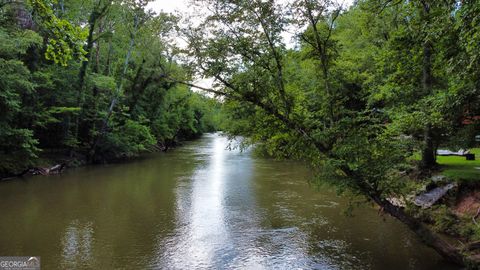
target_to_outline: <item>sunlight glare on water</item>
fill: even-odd
[[[343,214],[348,200],[325,188],[319,189],[308,183],[311,175],[306,167],[299,163],[254,157],[250,151],[227,150],[228,140],[219,134],[209,134],[167,153],[158,153],[129,163],[73,169],[58,177],[37,177],[0,183],[0,203],[3,207],[0,222],[0,255],[41,256],[43,269],[295,269],[456,269],[441,260],[434,252],[421,244],[416,237],[401,224],[392,219],[379,217],[376,210],[366,205],[356,209],[352,218]]]

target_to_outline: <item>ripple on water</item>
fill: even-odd
[[[340,203],[333,201],[325,201],[321,204],[315,204],[314,207],[317,208],[334,208],[340,205],[338,204]]]
[[[400,224],[390,221],[385,223],[379,219],[375,210],[364,207],[355,219],[347,220],[341,212],[347,202],[329,190],[315,190],[306,183],[307,174],[305,168],[294,163],[255,158],[246,153],[223,151],[227,139],[214,135],[206,135],[201,139],[165,153],[152,155],[152,159],[147,159],[127,164],[80,168],[54,178],[32,178],[26,181],[2,182],[0,203],[3,207],[0,222],[0,251],[4,254],[9,253],[27,254],[37,249],[47,269],[107,269],[114,268],[133,269],[344,269],[445,269],[444,265],[435,254],[425,248]]]
[[[284,190],[282,191],[274,191],[272,192],[275,197],[282,200],[290,200],[295,199],[300,197],[299,193],[295,191],[289,190]]]
[[[71,268],[80,265],[86,266],[91,265],[92,261],[92,247],[94,238],[93,237],[93,227],[91,222],[83,222],[83,223],[78,220],[73,220],[65,230],[63,239],[62,240],[62,260],[61,264],[67,268]]]
[[[342,240],[334,239],[326,239],[318,242],[317,247],[319,253],[314,256],[321,261],[323,265],[328,265],[328,269],[369,269],[368,263],[364,262],[347,249],[349,249],[349,245],[346,241]]]
[[[312,218],[305,218],[301,224],[304,227],[312,227],[310,226],[321,227],[327,225],[330,223],[328,219],[324,217],[314,217]]]

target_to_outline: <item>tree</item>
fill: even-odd
[[[41,37],[33,31],[21,29],[17,26],[11,24],[16,23],[15,8],[5,9],[0,15],[0,38],[2,41],[0,44],[0,89],[0,176],[8,176],[11,172],[18,173],[25,167],[33,164],[33,161],[37,156],[39,150],[37,147],[38,141],[34,138],[33,133],[28,127],[37,123],[36,121],[28,122],[27,121],[36,118],[25,114],[23,108],[34,93],[35,84],[26,65],[16,57],[26,55],[28,49],[40,45],[42,41]]]
[[[399,121],[399,115],[409,115],[425,133],[422,137],[425,141],[424,150],[427,168],[432,164],[428,155],[432,154],[431,129],[444,124],[445,91],[441,91],[444,81],[434,81],[434,72],[442,72],[440,54],[432,54],[432,27],[434,20],[443,20],[453,6],[411,1],[385,2],[365,1],[357,5],[365,8],[378,7],[363,15],[374,19],[380,10],[388,10],[392,6],[395,10],[387,15],[389,25],[377,20],[379,26],[372,34],[377,40],[363,40],[370,52],[366,53],[364,62],[356,63],[350,60],[343,47],[336,35],[342,28],[336,25],[342,10],[331,9],[327,2],[297,1],[294,7],[295,20],[292,21],[285,6],[274,1],[259,1],[208,0],[200,2],[209,7],[211,13],[198,28],[190,27],[186,34],[189,38],[192,64],[200,76],[213,77],[216,82],[211,89],[199,88],[224,97],[232,123],[229,129],[230,134],[248,136],[248,143],[262,143],[273,154],[306,160],[317,173],[329,176],[322,179],[341,189],[348,189],[367,198],[406,225],[446,259],[460,264],[472,259],[442,239],[411,212],[390,202],[390,198],[405,197],[411,190],[401,172],[408,165],[406,158],[411,155],[410,143],[405,139],[406,121]],[[280,36],[293,21],[296,27],[303,22],[304,31],[300,36],[302,42],[299,50],[287,51]],[[367,65],[370,56],[394,71],[378,70],[379,65]],[[348,74],[352,70],[362,70],[368,74],[362,76]],[[363,14],[355,8],[344,14]],[[394,75],[404,75],[408,81],[399,80]],[[382,94],[391,95],[392,99],[379,98]],[[407,86],[411,92],[402,92],[403,86]],[[360,44],[350,39],[349,44]],[[416,30],[409,33],[408,26]],[[429,8],[435,8],[434,16]],[[392,107],[386,106],[391,101]]]
[[[146,151],[165,149],[183,140],[190,139],[213,128],[209,123],[212,110],[207,104],[216,103],[212,99],[204,97],[174,82],[170,78],[190,79],[187,70],[174,60],[170,34],[177,25],[178,17],[168,14],[155,14],[145,8],[148,1],[113,1],[101,0],[89,2],[69,1],[4,1],[0,6],[0,27],[2,71],[0,98],[2,114],[0,118],[0,177],[11,176],[45,162],[67,163],[73,166],[89,162],[107,162],[114,159],[134,157]]]
[[[37,21],[44,31],[46,31],[47,42],[45,56],[48,59],[65,66],[70,59],[84,59],[86,52],[83,48],[83,42],[85,38],[85,31],[82,30],[81,27],[72,25],[69,21],[58,18],[54,13],[51,7],[51,2],[47,0],[31,0],[27,2],[32,6],[34,17],[38,17]]]

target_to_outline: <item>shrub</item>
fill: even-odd
[[[142,152],[149,150],[149,148],[156,144],[156,141],[149,128],[144,125],[132,120],[128,120],[122,125],[114,126],[113,130],[106,135],[101,145],[99,145],[99,155],[104,160],[124,158],[128,158],[137,156]]]

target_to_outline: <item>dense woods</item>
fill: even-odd
[[[467,149],[475,146],[475,135],[480,134],[480,1],[388,0],[357,0],[350,8],[328,0],[269,1],[215,0],[192,1],[205,12],[202,21],[185,21],[170,14],[154,14],[146,9],[147,1],[97,0],[93,1],[53,0],[5,1],[1,3],[0,24],[0,175],[6,176],[18,173],[51,155],[81,162],[102,162],[136,155],[147,150],[163,148],[221,127],[229,136],[242,136],[244,142],[272,156],[307,161],[319,179],[356,196],[362,196],[405,224],[445,258],[458,264],[474,266],[478,263],[476,241],[480,240],[480,230],[474,226],[461,236],[464,245],[455,246],[445,241],[430,225],[435,224],[424,211],[408,202],[406,198],[437,170],[436,153],[438,148]],[[195,85],[196,78],[210,78],[215,81],[211,87]],[[188,41],[187,48],[176,48],[174,44],[177,35]],[[392,204],[393,199],[407,202],[403,205]]]
[[[217,102],[203,95],[190,91],[186,86],[175,83],[169,77],[181,78],[186,81],[189,77],[188,72],[172,58],[173,47],[169,47],[170,35],[176,25],[177,17],[165,14],[156,15],[146,9],[146,1],[33,1],[2,1],[0,13],[0,89],[0,176],[5,177],[17,174],[33,166],[48,165],[49,160],[75,164],[89,162],[103,162],[137,155],[146,150],[165,149],[180,141],[194,138],[203,132],[215,130],[213,116],[217,108]]]

